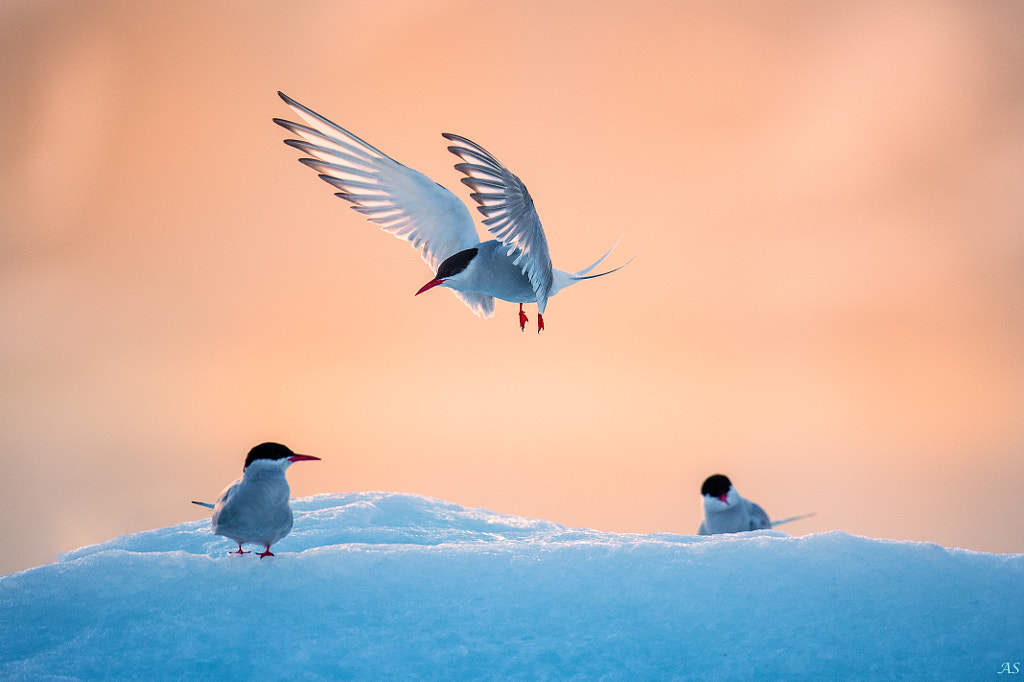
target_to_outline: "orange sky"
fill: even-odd
[[[52,561],[59,550],[200,517],[190,499],[211,499],[236,475],[249,446],[271,439],[324,459],[290,471],[293,495],[373,489],[410,492],[605,531],[694,533],[700,520],[699,483],[719,470],[776,518],[815,510],[818,516],[784,528],[798,534],[832,529],[997,552],[1024,552],[1024,13],[1008,1],[976,3],[548,3],[415,2],[205,3],[11,2],[0,6],[0,421],[0,573]],[[440,132],[456,132],[482,144],[526,182],[539,209],[557,267],[583,268],[624,234],[614,265],[644,246],[627,270],[565,290],[549,303],[544,336],[518,331],[515,305],[499,303],[495,319],[481,321],[445,290],[412,297],[431,276],[409,247],[367,224],[300,163],[270,118],[290,114],[274,93],[280,89],[467,198]]]

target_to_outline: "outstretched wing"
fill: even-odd
[[[302,139],[286,139],[285,143],[309,155],[298,160],[319,173],[319,177],[337,189],[336,195],[352,203],[352,208],[389,233],[410,243],[434,273],[445,258],[464,249],[478,246],[479,239],[468,209],[458,197],[420,172],[402,165],[363,140],[280,92],[279,96],[307,125],[276,118],[274,122]],[[477,314],[488,317],[493,313],[494,299],[488,295],[452,291]]]
[[[461,181],[473,190],[471,196],[478,204],[477,208],[484,217],[483,222],[498,241],[508,247],[507,254],[529,279],[536,295],[539,312],[543,314],[553,281],[552,266],[545,234],[531,196],[522,181],[507,169],[494,157],[480,146],[458,135],[443,133],[444,138],[455,143],[447,148],[463,161],[454,167],[466,175]]]

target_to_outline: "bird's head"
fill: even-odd
[[[255,462],[259,462],[258,466],[276,466],[282,469],[286,469],[292,463],[300,461],[308,461],[321,460],[318,457],[295,453],[287,447],[278,443],[268,442],[256,446],[250,450],[247,456],[243,470],[247,469]]]
[[[738,494],[727,476],[720,474],[716,474],[707,478],[704,482],[701,490],[704,506],[707,511],[722,511],[736,504],[739,498]]]
[[[445,259],[439,266],[435,277],[416,292],[416,296],[437,286],[445,286],[455,288],[452,284],[457,284],[460,276],[465,273],[469,265],[478,254],[478,248],[474,247],[457,252]]]

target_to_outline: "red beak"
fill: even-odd
[[[722,495],[717,498],[718,499],[728,505],[728,493]]]
[[[418,295],[430,289],[442,284],[444,281],[444,279],[437,278],[430,281],[423,286],[417,291],[415,295]]]
[[[290,462],[307,461],[320,461],[319,457],[312,456],[301,454],[296,454],[288,458]]]

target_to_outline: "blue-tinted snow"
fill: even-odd
[[[868,539],[837,531],[795,538],[777,531],[706,537],[604,533],[462,507],[435,499],[392,493],[327,494],[296,500],[293,533],[274,547],[276,558],[230,555],[231,541],[210,535],[208,519],[121,537],[67,553],[58,562],[0,578],[0,679],[665,679],[996,679],[1004,663],[1024,660],[1024,555],[992,555],[919,543]]]

